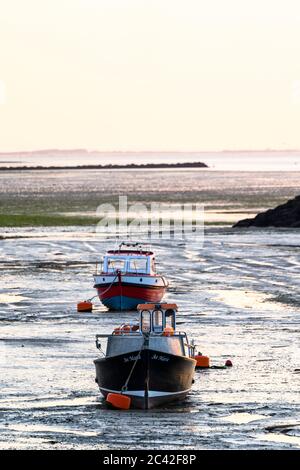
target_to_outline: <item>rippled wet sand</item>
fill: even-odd
[[[223,365],[227,357],[233,361],[233,369],[197,371],[193,390],[185,402],[157,410],[124,412],[108,409],[100,396],[95,382],[93,359],[97,357],[94,339],[96,333],[110,332],[114,326],[133,317],[135,313],[108,313],[100,306],[91,314],[77,314],[76,302],[94,295],[92,275],[96,258],[111,246],[111,241],[102,240],[82,228],[80,232],[54,229],[40,233],[44,238],[35,237],[39,233],[26,231],[21,235],[31,238],[8,238],[1,241],[0,260],[1,279],[0,300],[0,448],[9,449],[35,448],[118,449],[160,448],[167,449],[231,449],[300,448],[300,406],[299,402],[300,372],[299,342],[300,284],[300,233],[295,230],[267,230],[237,231],[221,228],[207,230],[203,249],[197,241],[187,244],[180,242],[154,244],[161,270],[171,279],[171,287],[166,299],[178,302],[180,309],[178,321],[183,323],[180,327],[196,340],[200,351],[210,356],[212,364]]]

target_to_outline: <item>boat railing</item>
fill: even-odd
[[[101,342],[99,340],[100,338],[105,339],[114,338],[119,336],[120,337],[130,339],[133,337],[141,337],[142,335],[142,333],[138,332],[134,331],[136,332],[121,332],[117,334],[112,333],[108,334],[96,334],[96,339],[95,344],[96,342],[96,347],[100,352],[104,352],[102,350]]]
[[[117,333],[113,332],[109,334],[96,334],[96,346],[99,351],[104,354],[102,348],[101,343],[99,340],[100,338],[104,339],[119,337],[130,339],[134,337],[139,337],[143,336],[143,332],[139,331],[118,331]],[[190,343],[187,336],[186,332],[177,331],[172,335],[168,337],[179,337],[184,339],[183,344],[185,349],[187,347],[188,357],[193,358],[195,357],[195,352],[196,346],[194,343]],[[163,332],[157,333],[151,332],[150,337],[163,337]]]
[[[123,247],[125,247],[124,251],[128,250],[130,248],[140,252],[141,253],[145,252],[145,251],[149,252],[151,249],[151,244],[147,244],[139,242],[124,242],[124,241],[120,243],[118,248],[119,252],[122,252],[123,251]]]
[[[195,352],[196,346],[195,344],[190,342],[188,339],[186,332],[181,332],[185,339],[184,346],[187,347],[188,351],[188,353],[189,357],[193,357],[195,356]]]
[[[96,337],[96,341],[97,339],[98,338],[106,338],[118,336],[130,337],[131,336],[140,336],[143,334],[139,332],[121,332],[116,334],[115,333],[105,334],[97,334]]]
[[[95,264],[95,269],[94,276],[100,275],[103,271],[103,261],[102,259],[99,263],[98,260]]]
[[[96,341],[98,337],[99,338],[106,338],[118,336],[130,337],[135,336],[142,336],[144,332],[138,331],[125,331],[119,330],[118,332],[114,332],[106,334],[96,334]],[[180,336],[185,338],[187,343],[185,343],[191,347],[193,346],[188,342],[187,336],[185,332],[178,332],[176,331],[171,335],[167,337],[176,337]],[[166,337],[163,332],[151,332],[150,335],[156,337],[161,336]]]

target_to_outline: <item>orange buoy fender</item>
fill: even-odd
[[[128,334],[139,329],[139,325],[134,325],[132,326],[128,324],[125,324],[118,327],[113,330],[113,334],[117,335],[124,334]]]
[[[131,326],[129,325],[124,325],[122,328],[123,333],[130,333],[131,331]]]
[[[108,393],[107,398],[106,396],[106,401],[116,408],[119,409],[129,410],[131,403],[131,398],[127,396],[122,394],[112,393]]]
[[[113,334],[116,335],[121,335],[125,333],[129,333],[130,331],[130,326],[126,325],[122,325],[121,327],[118,327],[113,330]]]
[[[196,362],[197,360],[196,367],[197,368],[209,368],[210,366],[210,361],[208,356],[198,355],[196,355],[195,358]]]
[[[79,302],[77,305],[77,311],[80,312],[91,312],[93,308],[93,306],[92,302],[88,301],[82,301],[84,302]]]
[[[163,336],[173,336],[174,334],[174,329],[170,326],[166,326],[163,331]]]

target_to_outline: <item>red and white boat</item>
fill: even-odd
[[[156,273],[155,266],[155,254],[142,244],[136,243],[128,243],[122,242],[116,250],[109,250],[104,257],[101,270],[94,275],[95,284],[100,300],[105,306],[111,310],[132,310],[136,309],[138,304],[147,303],[160,303],[165,293],[168,286],[168,282],[163,276]]]

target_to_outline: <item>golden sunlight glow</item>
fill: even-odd
[[[105,150],[208,150],[249,148],[300,148],[300,4],[298,0],[253,0],[248,2],[239,0],[37,0],[0,0],[1,59],[0,78],[0,107],[1,151],[46,148],[83,148]]]

